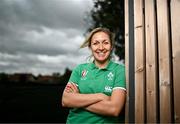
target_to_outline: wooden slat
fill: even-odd
[[[145,93],[145,65],[144,58],[145,60],[144,53],[145,53],[144,46],[144,27],[143,2],[142,0],[134,0],[134,13],[135,37],[135,73],[135,122],[140,123],[138,122],[143,123],[145,120],[145,113],[144,115],[145,109],[145,97],[144,99]]]
[[[156,23],[155,7],[154,0],[145,0],[145,23],[146,41],[146,108],[147,122],[150,123],[156,123],[157,121],[158,114],[157,110],[158,106],[157,101],[157,88],[158,84],[157,79],[157,48]]]
[[[172,105],[171,96],[171,77],[170,73],[171,69],[170,62],[170,52],[169,27],[169,20],[167,0],[157,0],[157,15],[158,37],[159,55],[159,79],[160,105],[160,122],[163,123],[170,123],[171,121],[171,103]]]
[[[129,23],[128,14],[129,16],[128,12],[129,14],[128,8],[129,10],[128,5],[128,0],[126,0],[124,1],[125,15],[125,59],[126,75],[126,85],[127,91],[125,109],[125,122],[128,123],[129,121],[129,112],[128,114],[129,110],[129,29],[128,31],[129,27],[129,25],[128,21]]]
[[[171,0],[171,22],[172,38],[172,47],[173,63],[173,78],[174,94],[174,117],[175,123],[180,123],[180,97],[179,99],[180,91],[180,64],[179,66],[180,62],[180,19],[179,15],[180,9],[180,1],[176,0]]]

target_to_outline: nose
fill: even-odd
[[[104,47],[102,43],[99,44],[99,49],[102,50],[104,49]]]

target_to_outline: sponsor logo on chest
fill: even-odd
[[[110,92],[111,94],[112,91],[112,87],[107,85],[106,85],[104,89],[104,92]]]

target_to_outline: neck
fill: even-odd
[[[110,60],[108,60],[104,62],[99,62],[95,60],[95,64],[98,68],[102,69],[106,67],[109,61]]]

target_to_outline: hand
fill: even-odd
[[[70,93],[79,93],[79,90],[76,84],[74,83],[68,83],[65,88],[65,92]]]

